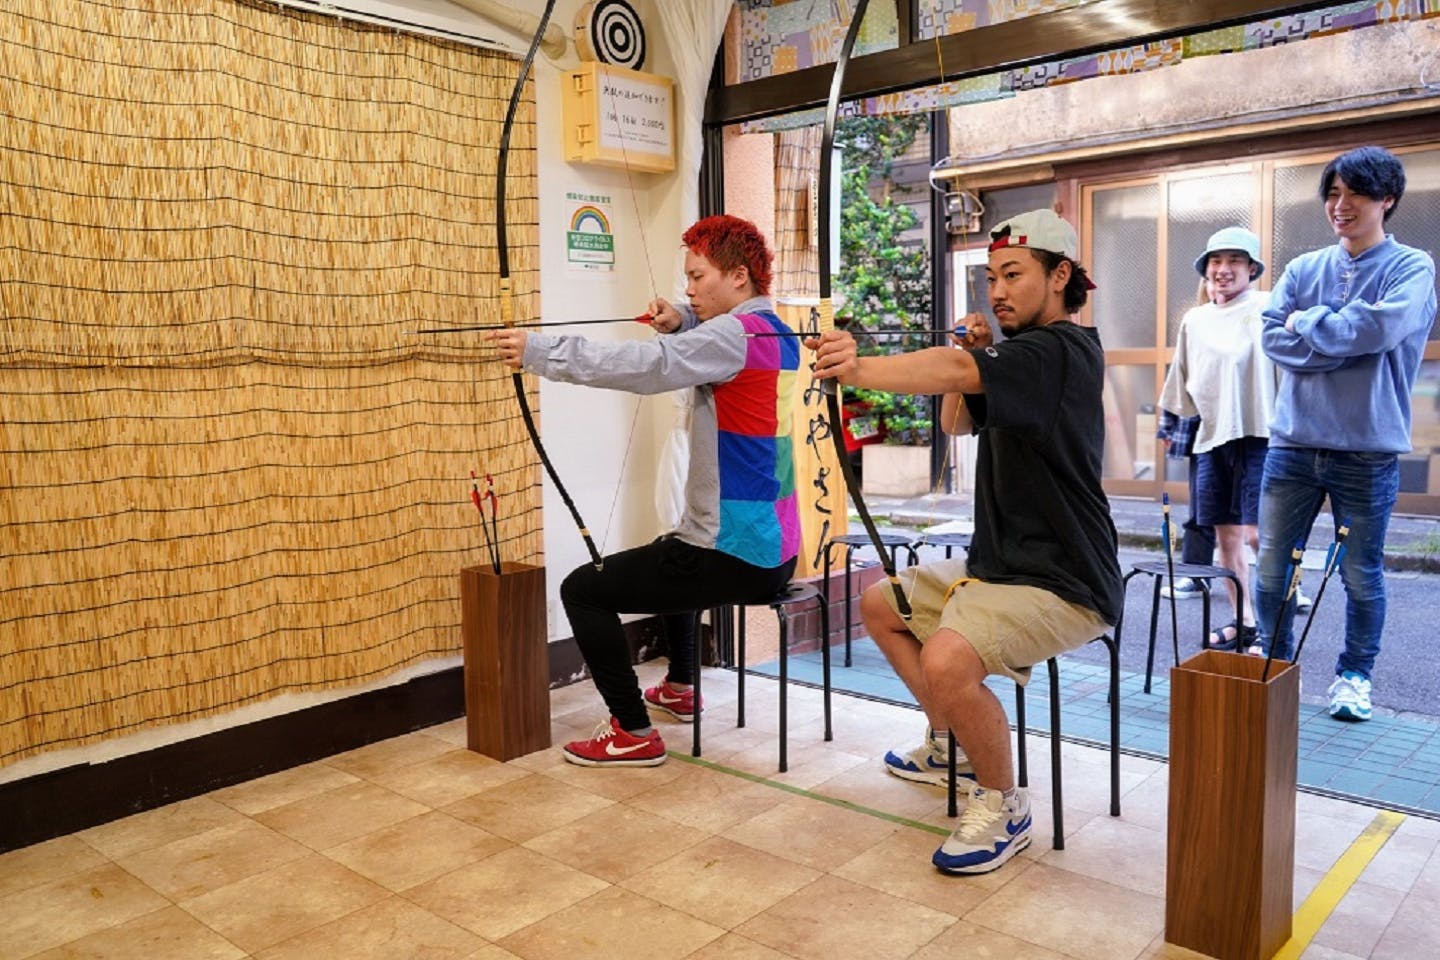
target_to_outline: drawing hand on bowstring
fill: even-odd
[[[658,333],[673,333],[681,327],[683,319],[680,313],[673,305],[663,298],[656,297],[649,304],[647,311],[651,318],[649,325]]]
[[[994,341],[994,335],[988,321],[982,313],[968,313],[957,325],[966,328],[966,334],[962,337],[958,337],[952,334],[950,339],[954,345],[967,349],[982,349],[992,345]]]

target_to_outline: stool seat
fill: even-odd
[[[1156,640],[1161,599],[1161,587],[1173,573],[1174,579],[1189,578],[1199,584],[1204,600],[1202,611],[1202,649],[1210,649],[1211,596],[1210,580],[1225,579],[1232,582],[1236,589],[1235,622],[1240,623],[1243,615],[1244,586],[1237,575],[1228,568],[1205,564],[1171,563],[1165,560],[1134,561],[1130,571],[1122,578],[1122,592],[1127,590],[1131,579],[1142,574],[1152,577],[1152,603],[1145,679],[1143,689],[1146,694],[1151,692]],[[1124,618],[1123,602],[1115,627],[1114,639],[1117,646],[1121,643]],[[1176,636],[1174,653],[1177,664],[1180,656]]]
[[[1206,579],[1223,578],[1231,578],[1235,575],[1227,568],[1205,564],[1173,563],[1173,573],[1176,578]],[[1167,577],[1170,573],[1170,564],[1163,560],[1156,561],[1141,561],[1133,563],[1132,572]]]
[[[844,550],[845,590],[844,613],[844,667],[852,667],[852,599],[853,593],[852,570],[852,560],[855,549],[874,545],[868,535],[858,534],[846,534],[830,538],[823,546],[823,574],[824,598],[827,604],[829,600],[829,587],[834,548],[840,547]],[[889,551],[892,570],[899,567],[899,550],[904,549],[912,566],[919,562],[915,547],[907,537],[883,532],[879,537],[881,545]]]
[[[915,546],[950,546],[967,547],[972,543],[973,534],[967,533],[941,533],[939,534],[924,534],[915,542]]]
[[[872,546],[873,542],[869,536],[864,534],[847,534],[830,538],[829,544],[841,544],[854,547]],[[882,533],[878,535],[882,544],[887,547],[906,546],[910,545],[910,540],[906,537],[894,534]]]
[[[779,631],[779,725],[778,770],[783,773],[788,771],[788,711],[787,704],[789,627],[791,618],[813,606],[819,616],[822,660],[822,687],[824,723],[823,740],[833,741],[831,694],[828,599],[814,584],[800,581],[791,581],[768,598],[730,604],[724,610],[736,609],[735,662],[737,677],[737,727],[745,727],[745,607],[766,605],[776,613]],[[692,722],[692,756],[701,757],[701,711],[697,709]],[[699,634],[696,630],[696,668],[694,687],[696,703],[700,703],[701,677],[699,649]],[[719,609],[711,614],[718,620]]]

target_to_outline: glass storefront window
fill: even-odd
[[[1157,261],[1160,189],[1156,183],[1094,190],[1091,210],[1092,264],[1086,265],[1098,288],[1092,299],[1092,317],[1107,350],[1153,346],[1155,339],[1155,306],[1157,299]]]

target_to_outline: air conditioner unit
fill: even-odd
[[[271,0],[280,4],[318,14],[382,25],[401,31],[426,35],[511,53],[524,53],[523,49],[502,30],[448,0]]]

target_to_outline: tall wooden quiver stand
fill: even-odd
[[[550,747],[549,668],[545,613],[545,568],[507,561],[498,574],[488,564],[461,569],[462,625],[467,741],[468,749],[504,761]]]
[[[1170,764],[1165,941],[1223,960],[1268,960],[1290,938],[1293,902],[1299,671],[1293,663],[1275,660],[1264,683],[1265,660],[1256,657],[1206,650],[1171,671]]]

